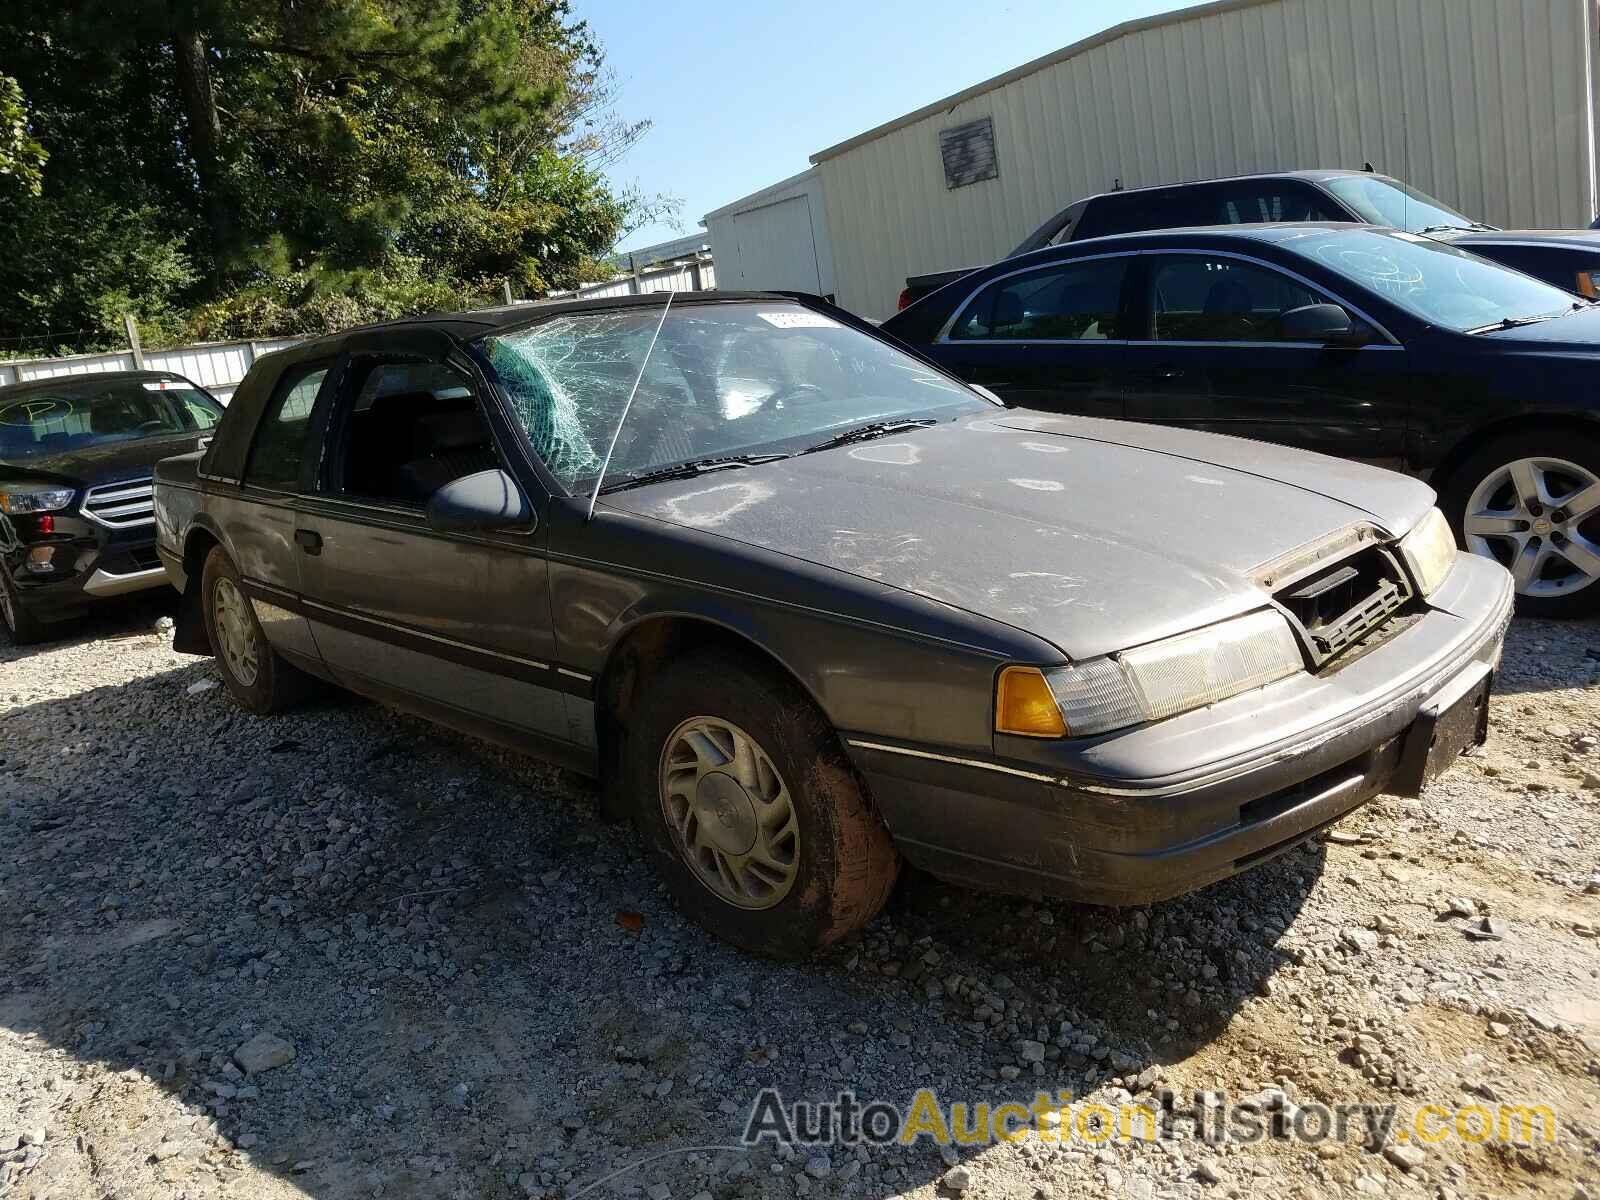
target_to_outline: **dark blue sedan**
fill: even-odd
[[[1600,610],[1600,413],[1595,384],[1600,364],[1600,306],[1511,269],[1422,236],[1392,229],[1344,224],[1279,224],[1169,231],[1097,239],[1036,251],[968,275],[891,318],[882,328],[1012,405],[1237,434],[1428,474],[1463,547],[1500,560],[1515,576],[1521,612],[1566,617]]]

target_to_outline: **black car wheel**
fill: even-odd
[[[682,909],[716,935],[744,949],[781,958],[801,958],[861,928],[884,906],[898,874],[899,856],[826,720],[792,683],[756,661],[719,651],[696,654],[667,667],[642,696],[628,739],[625,768],[637,825],[667,886]]]
[[[1600,438],[1577,430],[1521,432],[1484,446],[1454,470],[1442,488],[1441,503],[1462,548],[1495,559],[1512,572],[1517,588],[1519,612],[1529,616],[1567,618],[1600,612]]]
[[[15,587],[4,568],[0,566],[0,625],[11,644],[21,646],[43,641],[49,634],[49,627],[31,614],[22,606]]]
[[[205,560],[202,576],[202,608],[207,636],[227,687],[239,704],[261,715],[283,710],[302,698],[308,686],[308,677],[277,655],[267,641],[244,590],[239,574],[223,547],[214,546]]]

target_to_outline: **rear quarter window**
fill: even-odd
[[[306,440],[309,434],[313,409],[330,369],[330,364],[311,363],[292,366],[281,377],[257,427],[245,476],[247,483],[276,490],[294,490],[299,484]]]

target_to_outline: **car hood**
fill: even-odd
[[[150,476],[158,459],[196,449],[199,440],[209,434],[191,431],[180,435],[107,442],[79,447],[54,455],[30,455],[0,461],[0,478],[42,478],[82,487]]]
[[[1110,652],[1258,608],[1267,596],[1252,576],[1261,565],[1355,523],[1372,523],[1393,534],[1407,530],[1434,501],[1427,485],[1391,472],[1259,442],[1139,424],[1005,410],[791,459],[613,493],[604,503],[636,514],[702,530],[894,586],[1032,632],[1075,659]]]

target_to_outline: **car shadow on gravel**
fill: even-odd
[[[776,1087],[786,1102],[829,1099],[843,1088],[903,1105],[924,1085],[948,1100],[1030,1099],[1037,1089],[1149,1091],[1165,1067],[1202,1049],[1291,957],[1280,944],[1324,862],[1315,843],[1190,898],[1122,911],[973,894],[913,873],[866,935],[804,966],[765,962],[729,949],[678,917],[626,829],[601,822],[591,787],[558,771],[336,693],[280,718],[258,718],[233,706],[206,660],[130,681],[10,709],[0,785],[0,1068],[19,1080],[14,1100],[0,1100],[0,1130],[45,1128],[52,1155],[25,1170],[66,1172],[55,1183],[137,1197],[235,1180],[251,1195],[570,1195],[609,1173],[661,1154],[596,1194],[665,1186],[676,1196],[794,1195],[808,1156],[736,1145],[759,1089]],[[890,1149],[834,1148],[809,1164],[812,1195],[888,1196],[936,1179],[949,1164],[927,1143]],[[263,1034],[287,1061],[250,1076],[239,1071],[240,1048]]]

